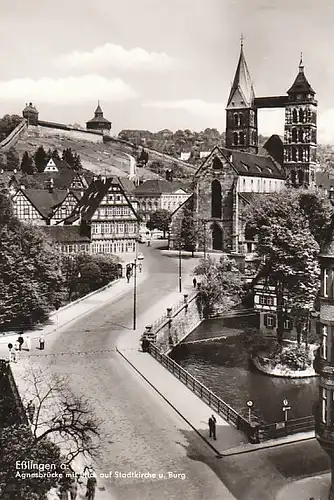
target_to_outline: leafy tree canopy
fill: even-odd
[[[157,229],[164,232],[164,233],[168,231],[171,219],[171,215],[169,211],[164,209],[160,209],[150,214],[150,219],[147,223],[146,226],[151,230]]]

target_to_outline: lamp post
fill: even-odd
[[[137,260],[138,246],[138,242],[136,242],[136,250],[134,268],[134,277],[133,284],[134,282],[133,297],[133,330],[136,330],[136,321],[137,295]]]
[[[181,294],[182,290],[182,275],[181,252],[182,247],[180,241],[179,248],[179,281],[179,291]]]
[[[204,231],[203,238],[204,241],[203,242],[204,247],[203,248],[203,256],[205,261],[206,259],[206,220],[203,220]]]

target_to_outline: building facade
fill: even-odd
[[[255,244],[253,240],[248,238],[244,212],[248,206],[256,201],[259,194],[272,193],[283,189],[285,185],[285,177],[279,164],[270,157],[221,148],[216,146],[198,169],[194,176],[194,193],[188,205],[192,204],[192,212],[204,232],[204,243],[207,251],[233,252],[242,254],[253,253]],[[187,206],[187,202],[174,212],[172,225],[177,225]]]
[[[319,383],[319,403],[316,414],[316,437],[319,443],[329,456],[331,461],[332,477],[332,484],[329,499],[334,500],[333,474],[334,470],[334,240],[332,236],[332,240],[325,247],[320,255],[321,277],[320,310],[320,321],[321,345],[318,354],[315,367],[320,376]]]
[[[191,194],[182,184],[175,182],[170,182],[166,180],[148,180],[138,186],[133,192],[133,194],[138,201],[139,209],[148,215],[158,210],[163,209],[172,213],[173,212],[188,199]]]
[[[61,223],[65,219],[69,217],[78,203],[80,196],[76,193],[69,190],[58,190],[51,187],[48,189],[25,189],[22,185],[12,197],[12,200],[15,216],[23,222],[30,222],[37,225],[53,225]]]
[[[125,193],[120,181],[117,177],[98,177],[92,182],[70,217],[64,223],[69,224],[80,225],[83,229],[83,234],[90,234],[91,246],[91,253],[135,254],[137,248],[137,244],[139,229],[139,223],[137,213],[137,202],[133,196]]]

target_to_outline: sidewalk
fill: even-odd
[[[328,473],[317,476],[310,477],[295,481],[285,486],[279,491],[274,500],[308,500],[312,498],[315,500],[327,500],[329,493],[331,480],[330,473]]]

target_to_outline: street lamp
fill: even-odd
[[[252,400],[248,400],[246,404],[247,404],[248,410],[248,420],[250,424],[251,422],[251,410],[253,406],[253,404],[254,404]]]
[[[136,318],[137,298],[137,267],[138,247],[138,241],[136,241],[136,250],[134,268],[134,277],[133,284],[134,282],[133,297],[133,330],[136,330]]]
[[[285,423],[287,423],[288,417],[288,411],[291,410],[291,406],[289,406],[289,403],[287,399],[285,397],[283,400],[283,405],[282,409],[284,413],[284,419]]]
[[[204,242],[203,240],[203,255],[205,261],[206,259],[206,222],[208,221],[204,220],[203,221],[204,231],[203,238]]]

